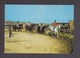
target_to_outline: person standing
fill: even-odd
[[[11,38],[12,34],[12,29],[10,24],[9,26],[9,38]]]
[[[40,23],[37,27],[37,32],[40,33]]]
[[[42,25],[41,23],[40,30],[41,35],[42,33],[43,23]]]
[[[19,24],[16,24],[16,30],[17,28],[19,33]]]
[[[28,31],[31,32],[31,23],[29,21],[27,25],[28,25]]]

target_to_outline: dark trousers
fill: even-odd
[[[13,32],[9,31],[9,37],[11,38],[12,33]]]

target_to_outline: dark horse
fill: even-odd
[[[42,29],[40,25],[39,27],[38,25],[37,32],[43,34],[45,33],[45,29],[49,26],[44,25],[43,27],[42,25]],[[40,30],[40,28],[41,28],[41,29]]]
[[[29,31],[29,32],[33,32],[34,29],[35,31],[35,24],[31,24],[30,26],[26,25],[25,28],[26,28],[26,32]]]
[[[22,30],[20,29],[23,29],[23,24],[19,24],[19,26],[15,25],[13,25],[13,31],[17,31],[18,29],[18,32]]]

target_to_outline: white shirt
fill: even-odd
[[[29,26],[31,26],[31,23],[26,24]]]

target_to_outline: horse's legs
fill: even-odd
[[[51,31],[51,35],[53,38],[53,31]]]
[[[19,27],[18,29],[18,33],[20,31]]]
[[[58,37],[58,31],[57,33],[57,39]]]

